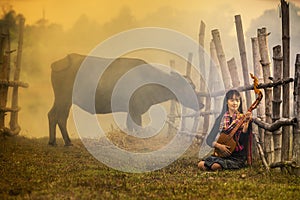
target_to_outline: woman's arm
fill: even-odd
[[[223,116],[219,116],[215,121],[214,125],[206,139],[206,143],[211,147],[214,147],[214,143],[217,135],[220,131],[219,128],[220,130],[220,124],[222,117]]]
[[[222,144],[221,144],[217,142],[213,142],[213,146],[218,149],[226,155],[226,154],[229,155],[231,154],[230,150],[230,146],[229,146]]]
[[[252,119],[252,113],[248,111],[245,115],[245,121],[243,125],[243,129],[242,132],[245,133],[248,131],[249,123]]]

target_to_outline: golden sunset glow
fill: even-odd
[[[22,14],[26,19],[25,23],[27,27],[36,26],[39,20],[44,19],[48,26],[54,25],[50,32],[27,36],[24,41],[30,41],[24,48],[22,64],[22,80],[29,83],[30,87],[26,89],[22,89],[20,102],[22,109],[20,113],[20,121],[23,135],[38,137],[48,136],[48,123],[47,114],[53,102],[53,93],[50,80],[51,72],[50,66],[52,62],[64,57],[70,53],[86,54],[102,41],[117,33],[133,28],[150,27],[159,27],[172,29],[187,35],[197,41],[200,21],[204,21],[206,25],[205,49],[209,54],[209,46],[211,39],[211,30],[219,28],[227,59],[235,57],[238,63],[240,62],[235,28],[234,15],[241,15],[242,19],[248,53],[248,64],[252,66],[250,38],[256,36],[256,30],[262,26],[272,29],[270,39],[271,45],[281,43],[279,10],[280,0],[274,0],[159,0],[41,0],[1,0],[2,13],[0,10],[0,17],[11,8],[18,14]],[[162,61],[166,64],[170,62],[165,54],[159,52],[155,54],[149,51],[146,57],[150,57],[153,61]],[[300,8],[300,0],[290,0],[289,2],[296,8]],[[290,27],[299,27],[299,21],[292,21],[296,18],[292,18]],[[297,50],[294,44],[300,44],[291,38],[292,52]],[[74,125],[70,124],[70,136],[75,137]],[[140,55],[135,51],[131,56]],[[292,16],[299,18],[299,13]],[[35,119],[31,118],[34,113]]]
[[[83,0],[74,1],[70,0],[1,0],[0,5],[11,5],[18,13],[22,13],[26,18],[27,24],[32,24],[42,17],[44,12],[46,18],[51,22],[61,24],[68,29],[76,21],[78,17],[84,14],[101,23],[109,21],[116,16],[123,7],[128,7],[131,11],[133,16],[139,19],[141,19],[163,8],[170,8],[175,10],[174,15],[176,11],[181,11],[192,12],[197,15],[194,17],[210,18],[214,16],[215,12],[226,12],[231,11],[230,14],[242,13],[245,19],[249,20],[254,17],[256,17],[261,14],[264,10],[276,8],[279,4],[279,0],[242,0],[238,1],[230,0],[225,0],[221,1],[217,0],[212,0],[208,1],[202,0],[175,0],[171,1],[161,0],[154,0],[150,1],[144,0],[112,0],[108,1],[100,0],[91,0],[87,1]],[[294,3],[299,4],[299,0],[290,0]],[[164,17],[162,12],[162,18]]]

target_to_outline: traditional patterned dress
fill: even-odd
[[[251,149],[249,144],[251,141],[249,136],[251,132],[251,124],[249,124],[248,129],[249,130],[245,133],[242,132],[242,127],[235,133],[234,138],[237,144],[236,148],[230,156],[223,158],[222,157],[210,156],[205,159],[204,158],[205,163],[204,165],[209,169],[211,169],[211,166],[215,163],[217,163],[221,165],[223,169],[239,169],[246,166],[247,156],[249,156],[250,155]],[[232,130],[243,114],[237,113],[236,113],[231,117],[229,116],[229,112],[227,111],[224,115],[221,121],[219,131],[217,132],[215,131],[210,132],[210,134],[207,138],[207,143],[212,147],[212,143],[215,139],[218,133],[219,132],[223,132],[228,133]],[[247,162],[250,162],[249,158]],[[249,155],[248,154],[249,151]]]

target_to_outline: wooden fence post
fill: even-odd
[[[230,74],[233,86],[235,88],[240,86],[240,81],[237,69],[237,66],[234,58],[233,58],[228,61],[227,62],[228,67]],[[244,95],[245,94],[241,94],[243,103],[243,108],[241,109],[245,110],[249,109],[247,107],[247,100],[245,100]],[[246,92],[248,92],[247,90]]]
[[[190,53],[188,54],[188,58],[186,70],[186,76],[189,78],[191,78],[191,65],[193,57],[193,55],[194,54]],[[182,117],[181,126],[181,131],[184,131],[186,128],[186,118],[184,117]],[[186,107],[183,107],[182,110],[182,116],[186,114]]]
[[[174,129],[175,121],[175,109],[176,105],[174,104],[176,104],[175,100],[171,100],[170,105],[171,103],[170,108],[169,120],[168,127],[168,134],[171,135],[175,132],[175,127]],[[173,69],[175,68],[175,60],[170,60],[170,64],[172,70]]]
[[[236,15],[235,18],[236,31],[237,33],[238,43],[240,55],[242,65],[242,69],[244,81],[244,84],[245,86],[250,85],[249,82],[249,75],[248,68],[246,51],[244,37],[242,22],[241,17],[240,15]],[[252,104],[251,95],[250,91],[246,91],[245,93],[246,99],[247,107],[248,109],[251,105]]]
[[[281,47],[282,46],[278,45],[273,48],[273,63],[274,68],[273,73],[274,73],[274,77],[273,81],[277,81],[281,80],[282,70],[282,62]],[[272,103],[273,108],[273,112],[272,121],[275,122],[280,119],[280,105],[282,101],[281,100],[281,86],[275,86],[273,89],[273,105]],[[282,153],[281,145],[281,141],[282,133],[281,128],[280,128],[273,132],[274,148],[274,162],[280,162],[281,160],[281,151]]]
[[[214,41],[216,49],[217,55],[221,69],[223,80],[225,88],[225,89],[229,89],[232,87],[230,78],[229,73],[228,66],[227,68],[227,63],[224,51],[223,49],[221,40],[219,30],[215,29],[216,30],[212,30],[213,41]]]
[[[203,75],[204,79],[206,77],[205,64],[205,57],[204,46],[205,28],[205,24],[202,20],[200,24],[199,37],[199,63],[201,76],[200,77],[200,92],[204,92],[205,90],[205,83],[203,78],[202,77]]]
[[[260,62],[260,56],[259,52],[258,41],[257,37],[253,37],[255,38],[251,38],[252,46],[253,58],[253,62],[254,74],[258,79],[260,84],[264,82],[263,77],[262,68]],[[265,121],[265,98],[263,98],[258,106],[257,110],[257,118],[258,118],[263,121]],[[264,146],[264,136],[265,130],[262,128],[258,127],[259,139],[260,142],[263,149],[265,149]],[[254,128],[254,132],[256,131],[255,129],[257,129],[257,126],[253,126]],[[263,91],[262,91],[263,93],[265,92]]]
[[[227,60],[228,67],[230,74],[233,86],[233,87],[237,87],[240,86],[240,80],[238,75],[237,66],[234,58],[231,58],[228,62]]]
[[[8,81],[9,79],[9,72],[10,68],[9,63],[9,58],[7,52],[9,52],[10,51],[9,46],[9,32],[8,25],[4,24],[0,27],[0,79],[4,81]],[[7,100],[8,86],[4,84],[1,84],[0,87],[0,129],[4,128],[5,126],[5,120]]]
[[[212,40],[210,43],[210,51],[211,61],[210,66],[212,69],[215,64],[215,68],[216,68],[220,70],[220,67],[218,59],[216,50],[214,41]],[[212,75],[216,72],[212,72],[211,74],[211,78],[213,78],[208,80],[212,81],[210,85],[211,85],[211,88],[208,88],[212,91],[216,91],[220,88],[222,84],[220,79],[218,79],[218,77]],[[217,111],[216,109],[216,105],[222,105],[222,98],[219,96],[215,96],[214,99],[215,111]],[[217,116],[217,114],[215,114],[215,119]]]
[[[258,29],[258,39],[260,55],[261,59],[261,63],[263,70],[264,83],[269,83],[272,81],[268,78],[271,76],[270,69],[270,58],[269,54],[267,38],[268,35],[265,27],[260,29]],[[271,100],[272,102],[272,89],[270,88],[266,88],[265,91],[265,108],[266,122],[270,124],[272,123],[271,113],[272,107]],[[265,139],[264,144],[265,142],[265,148],[267,159],[267,160],[269,164],[273,162],[273,148],[272,134],[270,131],[266,131],[265,134]]]
[[[204,22],[202,20],[200,24],[199,37],[199,55],[200,75],[200,89],[199,87],[200,92],[205,92],[206,88],[205,83],[206,74],[205,67],[205,58],[204,45],[205,29],[206,27]],[[198,131],[199,132],[206,133],[208,128],[207,124],[209,124],[209,115],[205,115],[203,119],[203,124],[202,131],[199,129],[201,129],[200,125],[197,130],[196,122],[198,126],[199,119],[200,121],[199,117],[196,117],[194,123],[192,131],[194,132]],[[205,107],[205,110],[210,109],[210,103],[208,97],[204,98],[201,98],[201,103],[204,103]],[[204,102],[205,100],[205,104]]]
[[[15,134],[18,134],[20,131],[20,127],[18,123],[18,114],[19,110],[18,105],[18,92],[19,86],[14,86],[13,89],[12,103],[12,107],[13,111],[11,112],[10,127],[11,131]],[[19,31],[19,37],[17,55],[16,66],[14,76],[14,81],[19,81],[21,66],[21,60],[23,44],[23,35],[25,20],[26,19],[22,17],[20,20]]]
[[[253,124],[252,125],[252,129],[255,141],[254,139],[251,145],[256,147],[258,148],[253,148],[253,158],[258,157],[258,154],[260,154],[260,156],[265,162],[264,164],[266,165],[265,156],[264,158],[263,147],[263,142],[262,144],[264,134],[263,129]],[[260,60],[258,45],[257,37],[253,38],[251,38],[252,49],[253,59],[253,66],[254,74],[257,78],[260,83],[263,82],[262,76],[262,72],[261,67],[259,62]],[[262,119],[261,117],[262,113],[263,113],[261,109],[264,102],[261,101],[265,99],[263,97],[262,99],[256,110],[256,117]]]
[[[211,58],[210,63],[210,68],[208,76],[208,80],[211,81],[209,85],[208,91],[210,91],[214,90],[218,80],[214,77],[214,73],[215,73],[213,70],[216,65],[216,62],[218,62],[216,55],[216,50],[213,41],[211,41],[210,44],[210,54]],[[208,114],[206,115],[204,115],[203,125],[203,129],[202,131],[204,137],[208,132],[209,125],[210,121],[210,115]],[[209,112],[211,109],[211,105],[212,99],[210,95],[207,95],[205,101],[205,112]]]
[[[296,165],[300,166],[300,54],[297,54],[296,58],[295,71],[294,90],[294,115],[297,119],[297,123],[296,124],[293,128],[293,142],[292,157],[292,161],[296,161]],[[293,169],[293,173],[297,175],[298,176],[300,176],[300,169],[299,167]]]
[[[283,79],[289,78],[290,68],[290,45],[289,24],[289,6],[288,4],[285,0],[281,0],[282,28],[282,37],[283,59]],[[283,126],[282,141],[282,149],[283,147],[282,156],[282,161],[288,161],[290,156],[290,128],[289,126],[285,126],[284,128]],[[282,117],[287,118],[289,118],[289,114],[290,110],[289,106],[290,100],[289,84],[285,84],[284,86],[283,84],[283,101],[282,108],[283,112],[282,113]]]

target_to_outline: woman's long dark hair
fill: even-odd
[[[233,98],[234,95],[240,98],[240,105],[238,109],[239,112],[242,113],[243,113],[242,106],[243,108],[241,96],[239,92],[236,90],[229,90],[226,94],[223,101],[223,105],[222,110],[220,114],[216,119],[214,125],[209,134],[206,140],[207,144],[212,147],[212,143],[214,142],[216,137],[219,132],[220,126],[221,121],[224,115],[228,110],[227,102],[229,98],[230,99]]]

